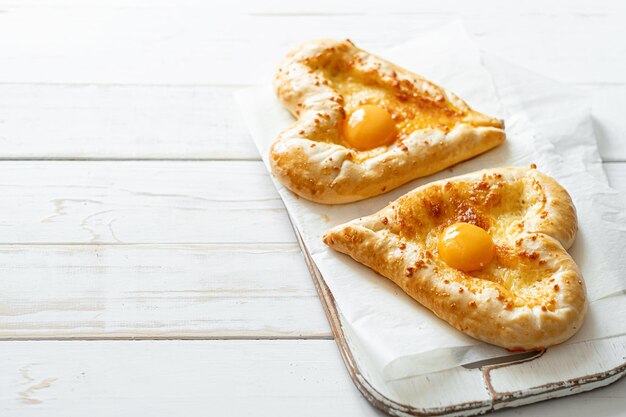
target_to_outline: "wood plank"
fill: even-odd
[[[52,245],[0,246],[0,262],[3,278],[0,282],[0,339],[23,338],[170,338],[307,337],[320,338],[332,336],[297,244],[232,244],[228,245],[144,245],[117,246],[105,245],[72,246]]]
[[[543,386],[552,385],[554,390],[561,390],[570,389],[574,392],[580,390],[581,386],[575,387],[573,383],[580,378],[595,375],[601,372],[608,372],[613,369],[622,368],[622,373],[625,360],[624,355],[626,348],[626,338],[622,336],[614,338],[554,347],[547,350],[545,354],[534,360],[513,365],[498,367],[489,371],[491,386],[500,398],[511,399],[524,395],[541,393]],[[573,362],[571,358],[577,358]]]
[[[504,16],[472,10],[458,14],[453,8],[436,13],[419,14],[346,14],[330,15],[218,14],[210,9],[83,7],[55,8],[22,8],[4,7],[0,17],[0,82],[137,84],[250,84],[270,77],[279,59],[296,43],[315,37],[349,37],[365,48],[377,50],[411,38],[419,33],[463,17],[470,33],[474,34],[482,47],[505,59],[566,82],[626,83],[626,60],[615,58],[624,56],[623,44],[614,40],[623,37],[622,13],[574,13],[557,17],[551,14],[524,13]],[[351,13],[363,13],[359,7]]]
[[[532,13],[541,15],[598,14],[618,13],[625,10],[623,2],[616,0],[599,2],[592,5],[587,0],[571,0],[565,3],[530,0],[511,6],[496,0],[477,0],[470,4],[456,0],[443,0],[423,4],[401,0],[390,0],[383,3],[375,0],[363,0],[357,5],[346,2],[337,2],[333,0],[319,0],[313,3],[306,1],[293,1],[286,3],[280,0],[267,0],[263,2],[248,1],[236,1],[222,4],[197,0],[19,0],[0,0],[0,7],[87,7],[85,6],[148,8],[162,7],[171,8],[200,8],[218,10],[223,13],[262,14],[287,14],[291,15],[314,14],[334,15],[350,13],[354,14],[387,13],[391,14],[402,13],[413,14],[444,13],[515,15]]]
[[[64,417],[101,416],[117,414],[164,416],[175,415],[183,408],[188,417],[211,415],[245,415],[304,416],[339,415],[382,416],[363,399],[351,382],[342,364],[334,341],[213,341],[80,341],[0,342],[4,357],[0,364],[0,408],[6,415],[22,417],[46,414],[55,415],[62,411]],[[569,417],[575,409],[582,415],[617,415],[626,407],[626,382],[623,380],[609,387],[564,399],[499,412],[498,417],[543,415]]]
[[[366,403],[352,384],[342,365],[334,341],[140,341],[58,342],[2,342],[3,359],[0,363],[0,411],[9,416],[54,415],[62,411],[63,416],[148,415],[155,417],[177,415],[183,408],[186,416],[229,415],[235,416],[252,415],[291,416],[348,415],[381,416]]]
[[[236,87],[205,86],[171,87],[165,86],[42,85],[38,84],[0,85],[0,158],[28,159],[33,158],[106,158],[115,159],[136,158],[236,159],[258,159],[258,153],[240,116],[233,97]]]
[[[260,159],[232,96],[241,87],[215,86],[114,86],[80,85],[0,84],[0,159],[45,159],[62,158],[85,159]],[[601,156],[606,160],[626,160],[626,147],[622,146],[626,138],[626,126],[618,113],[626,93],[626,85],[582,85],[594,107],[594,118]]]
[[[0,163],[0,186],[4,199],[0,209],[0,243],[107,243],[118,244],[141,243],[181,243],[296,242],[282,203],[263,165],[255,161],[213,161],[199,162],[143,161],[93,161],[85,162],[63,161],[5,161]]]
[[[626,378],[606,387],[591,391],[571,396],[523,406],[518,408],[499,410],[496,415],[499,417],[534,417],[539,416],[562,417],[585,416],[621,416],[626,406]]]
[[[512,5],[496,0],[477,0],[471,3],[454,0],[442,0],[435,2],[408,2],[401,0],[391,0],[383,3],[373,0],[365,0],[356,5],[345,2],[338,3],[332,0],[320,0],[315,2],[297,1],[285,3],[280,0],[268,0],[260,3],[254,1],[246,8],[257,13],[272,14],[327,14],[342,13],[383,14],[387,13],[394,14],[402,13],[411,14],[452,13],[467,15],[523,15],[528,14],[565,16],[569,14],[600,14],[617,13],[624,10],[624,5],[617,0],[600,2],[591,5],[584,0],[575,0],[564,3],[558,2],[543,2],[539,0],[532,0]],[[201,0],[183,0],[188,4],[196,4]],[[131,0],[141,5],[142,0]],[[50,0],[27,0],[37,2]],[[168,0],[160,0],[164,5]]]

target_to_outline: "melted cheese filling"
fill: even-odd
[[[416,130],[437,129],[447,132],[460,122],[464,114],[445,99],[435,100],[424,95],[421,95],[414,90],[415,94],[409,96],[403,93],[394,91],[388,87],[370,83],[366,84],[359,76],[340,72],[335,75],[327,75],[333,87],[343,98],[344,109],[348,115],[360,107],[366,105],[374,105],[384,109],[391,114],[398,133],[396,139],[403,140]]]
[[[554,299],[554,293],[548,292],[548,285],[539,285],[542,280],[550,278],[554,272],[547,267],[547,262],[536,252],[526,250],[522,248],[518,233],[523,229],[522,216],[527,211],[538,212],[545,207],[546,198],[539,184],[528,178],[520,179],[513,183],[506,183],[496,176],[485,176],[480,183],[447,183],[443,186],[429,187],[418,197],[408,196],[396,203],[397,218],[392,224],[390,231],[432,257],[440,274],[449,276],[459,281],[472,292],[482,291],[482,286],[478,280],[486,280],[497,283],[503,297],[512,301],[513,305],[521,305],[531,299]],[[470,223],[487,231],[495,245],[495,252],[492,260],[480,269],[464,271],[448,264],[439,253],[440,234],[449,226],[458,222]]]

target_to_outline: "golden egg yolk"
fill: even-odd
[[[484,229],[469,223],[460,222],[450,225],[439,235],[438,244],[439,255],[443,261],[452,267],[467,272],[480,269],[491,262],[495,252],[495,246],[491,237]]]
[[[391,115],[387,110],[375,105],[362,105],[353,111],[347,118],[344,123],[344,136],[347,142],[354,148],[358,150],[367,150],[388,144],[393,141],[396,135],[396,127]]]

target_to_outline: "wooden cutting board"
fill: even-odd
[[[297,229],[294,227],[300,245],[345,365],[354,383],[367,400],[375,407],[393,416],[471,416],[575,394],[606,386],[618,380],[626,374],[626,335],[593,341],[555,347],[539,352],[533,352],[507,358],[505,362],[486,361],[443,371],[389,382],[383,381],[359,359],[359,347],[350,336],[350,332],[329,288],[312,259]]]

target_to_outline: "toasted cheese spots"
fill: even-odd
[[[491,237],[485,230],[472,224],[462,222],[453,224],[445,229],[439,236],[438,247],[440,258],[446,263],[452,267],[466,272],[478,270],[490,263],[494,256],[495,252],[495,246]]]
[[[396,127],[391,115],[386,109],[375,105],[363,105],[354,110],[344,121],[344,137],[350,146],[358,150],[369,150],[380,146],[387,145],[394,141],[396,136]]]

